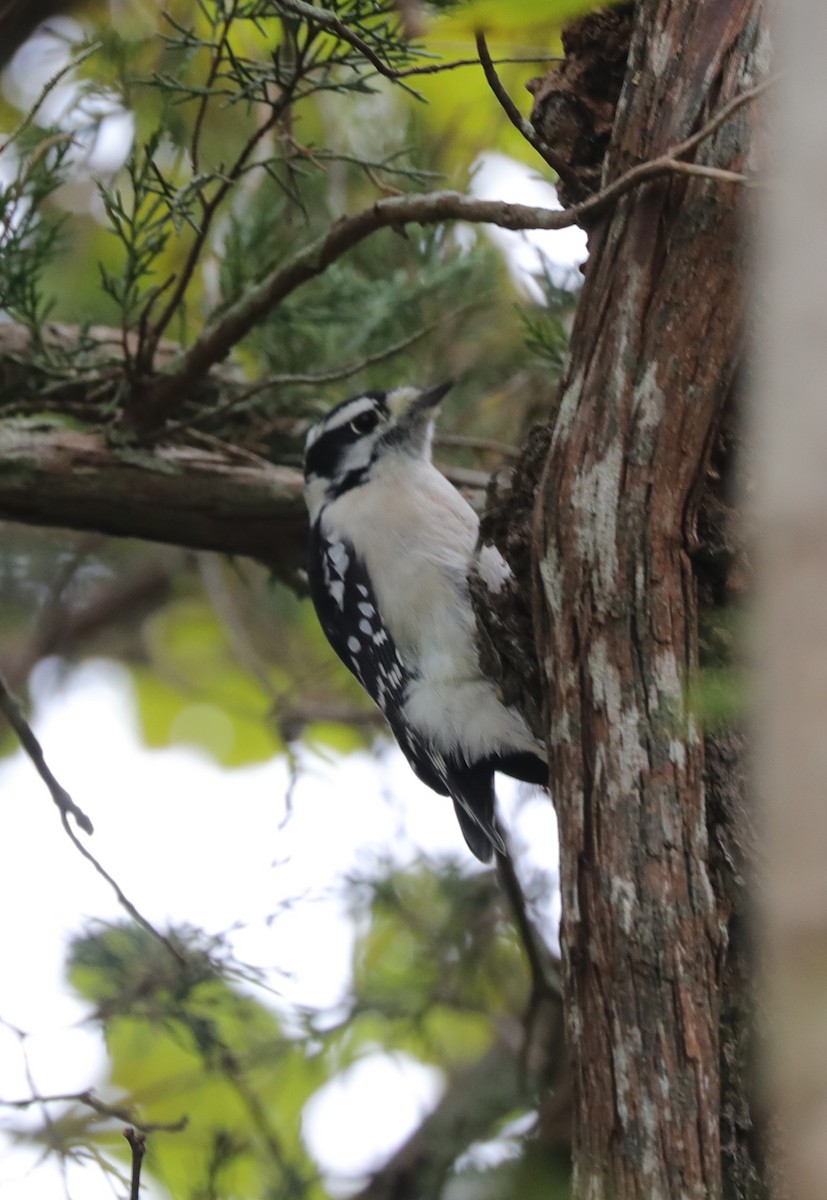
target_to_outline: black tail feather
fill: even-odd
[[[495,850],[502,854],[506,853],[505,845],[497,829],[495,810],[494,774],[488,764],[477,764],[472,767],[455,768],[449,773],[448,781],[457,817],[465,840],[474,855],[482,862],[490,862]]]

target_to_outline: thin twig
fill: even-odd
[[[445,477],[458,488],[470,489],[476,491],[484,491],[490,482],[490,477],[488,473],[467,468],[437,464],[438,468]]]
[[[669,156],[673,158],[682,158],[717,131],[727,120],[746,104],[759,97],[776,83],[781,76],[776,73],[755,86],[740,93],[716,112],[705,124],[701,129],[681,143],[670,152]]]
[[[349,27],[336,13],[299,0],[280,0],[281,7],[327,30],[358,51],[371,63],[379,74],[393,81],[399,81],[410,77],[436,74],[461,67],[477,65],[478,59],[464,59],[406,68],[393,68],[381,59],[369,44]],[[506,58],[498,59],[496,63],[529,63],[562,61],[559,56],[539,55],[538,56]]]
[[[201,216],[197,232],[170,296],[161,313],[147,333],[141,356],[145,363],[151,362],[163,333],[177,311],[197,266],[215,215],[225,197],[245,171],[248,161],[261,141],[277,124],[292,102],[295,90],[300,80],[303,64],[297,61],[293,77],[283,87],[279,98],[271,103],[268,117],[252,131],[236,158],[232,167],[222,176],[220,184],[209,200],[202,199]]]
[[[348,26],[333,12],[319,8],[302,0],[278,0],[279,7],[316,24],[334,34],[341,40],[360,52],[375,68],[382,75],[393,78],[393,70],[380,58],[369,44]]]
[[[301,386],[320,387],[333,383],[343,381],[380,363],[407,349],[436,328],[444,326],[446,322],[463,315],[477,307],[479,303],[478,299],[446,312],[438,319],[423,326],[392,344],[341,367],[318,373],[287,373],[269,376],[253,384],[232,396],[186,420],[171,422],[148,434],[146,441],[169,440],[179,433],[196,431],[199,424],[226,414],[251,400],[257,395],[270,389],[283,386]]]
[[[438,321],[431,322],[389,346],[339,368],[317,373],[293,374],[289,373],[269,376],[195,415],[191,419],[170,422],[147,436],[148,441],[167,440],[182,432],[192,432],[201,423],[224,415],[269,389],[282,386],[321,386],[346,379],[384,361],[412,345],[438,326],[442,326],[446,321],[475,307],[477,302],[472,302],[442,316]]]
[[[174,1122],[148,1123],[141,1121],[127,1108],[108,1104],[102,1101],[90,1089],[78,1092],[62,1093],[43,1095],[34,1091],[30,1096],[10,1100],[0,1099],[0,1107],[21,1110],[37,1105],[77,1103],[89,1108],[100,1116],[138,1126],[146,1133],[153,1132],[179,1132],[186,1128],[189,1118],[185,1115]]]
[[[26,720],[19,705],[10,692],[2,673],[0,673],[0,709],[17,736],[20,744],[49,790],[53,800],[60,812],[65,826],[70,829],[67,817],[71,816],[85,833],[91,835],[94,827],[89,817],[75,804],[67,790],[59,783],[46,763],[42,748],[31,727]]]
[[[232,0],[226,11],[221,32],[213,54],[194,122],[190,146],[190,159],[193,175],[197,177],[199,170],[200,142],[201,130],[212,93],[213,86],[222,61],[225,48],[238,5],[238,0]]]
[[[747,186],[754,186],[755,181],[745,174],[724,169],[691,162],[686,162],[676,159],[669,160],[668,170],[672,173],[699,177],[721,182],[741,184]]]
[[[48,96],[65,77],[89,58],[101,47],[102,42],[95,42],[80,54],[62,67],[49,78],[42,88],[37,98],[19,123],[8,137],[0,146],[0,154],[7,150],[19,137],[32,122],[38,111]]]
[[[117,900],[133,920],[143,928],[164,947],[183,968],[187,966],[187,959],[168,937],[164,935],[143,915],[126,895],[112,875],[107,871],[99,861],[79,839],[69,824],[66,813],[61,816],[65,831],[76,848],[102,878],[108,883],[115,893]]]
[[[526,898],[514,865],[514,858],[507,832],[500,825],[500,832],[506,845],[507,853],[496,855],[496,868],[499,881],[510,906],[516,927],[530,970],[533,997],[550,996],[560,998],[559,967],[551,954],[529,915]]]
[[[411,76],[421,76],[434,74],[451,70],[462,67],[479,66],[480,58],[468,58],[435,63],[430,65],[399,69],[390,71],[390,76],[396,79],[405,78]],[[564,61],[563,57],[555,55],[539,55],[523,57],[504,57],[491,60],[494,65],[549,63],[560,62]]]
[[[490,88],[500,104],[508,119],[558,176],[566,182],[577,183],[579,178],[576,171],[555,151],[540,138],[531,122],[523,117],[501,83],[488,49],[484,33],[478,30],[475,39],[480,62]]]
[[[234,458],[238,461],[256,467],[269,467],[273,464],[261,455],[240,445],[198,429],[190,428],[189,432],[192,439],[211,450],[215,450],[230,459]]]
[[[685,173],[688,165],[698,168],[691,174],[701,174],[721,180],[720,169],[696,164],[686,164],[679,162],[717,131],[719,127],[742,107],[760,96],[777,81],[778,76],[774,76],[736,96],[711,117],[701,129],[662,155],[631,168],[617,179],[587,200],[565,211],[570,212],[579,212],[580,217],[590,216],[606,207],[625,193],[659,175],[671,173]],[[723,181],[741,184],[753,182],[748,176],[725,172]]]
[[[143,1159],[146,1152],[146,1135],[138,1132],[131,1126],[127,1126],[122,1132],[130,1147],[132,1155],[132,1166],[130,1190],[130,1200],[139,1200],[141,1171]]]

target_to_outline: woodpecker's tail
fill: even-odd
[[[490,767],[485,764],[478,764],[449,776],[448,783],[460,827],[466,842],[474,855],[482,862],[490,862],[495,850],[502,854],[506,853],[505,845],[496,825],[495,807],[494,775]]]

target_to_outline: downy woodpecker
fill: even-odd
[[[309,582],[316,613],[333,649],[378,705],[416,775],[437,793],[452,797],[461,829],[472,852],[484,862],[503,846],[495,821],[494,773],[498,771],[523,781],[548,784],[544,751],[516,709],[505,706],[479,666],[467,576],[477,553],[478,519],[470,505],[431,463],[431,444],[436,410],[450,383],[425,390],[406,386],[388,392],[370,391],[336,405],[307,435],[305,453],[305,495],[311,523]],[[479,570],[495,590],[511,572],[497,550],[487,546],[479,554]]]

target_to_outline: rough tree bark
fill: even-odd
[[[52,417],[0,420],[0,519],[93,531],[253,557],[289,579],[304,564],[307,530],[300,471],[254,458],[224,443],[210,450],[184,446],[148,449],[113,445],[101,431],[68,429]]]
[[[567,1035],[574,1078],[574,1196],[612,1200],[759,1194],[734,1178],[722,1179],[720,1046],[721,976],[726,955],[728,901],[713,890],[704,790],[704,745],[689,698],[697,661],[696,581],[692,562],[697,504],[716,429],[735,386],[743,308],[743,192],[698,177],[654,183],[620,202],[611,216],[593,226],[588,271],[536,511],[537,637],[546,693],[552,788],[560,824]],[[652,1],[636,8],[630,56],[604,172],[606,180],[691,134],[717,108],[757,81],[766,68],[760,0]],[[698,151],[697,162],[738,170],[749,169],[757,108],[744,108]]]

